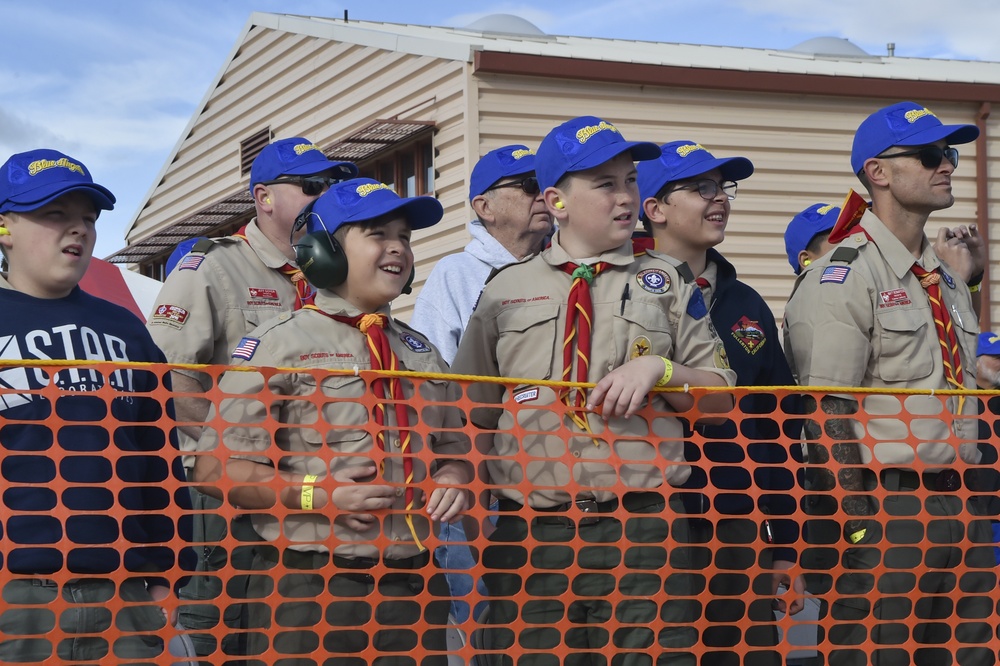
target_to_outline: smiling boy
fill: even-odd
[[[478,403],[520,405],[516,412],[491,407],[474,410],[471,418],[479,428],[498,431],[490,437],[488,468],[493,491],[500,499],[500,517],[483,556],[490,595],[490,624],[507,625],[519,618],[528,626],[516,636],[500,628],[486,633],[490,649],[505,650],[516,644],[526,651],[517,664],[552,664],[548,648],[561,642],[573,652],[567,663],[615,654],[614,664],[648,663],[651,645],[658,639],[664,658],[694,661],[684,623],[692,617],[693,599],[658,607],[647,598],[665,589],[672,594],[693,594],[690,576],[649,576],[649,570],[663,566],[664,549],[629,546],[637,542],[662,544],[669,533],[661,484],[681,484],[690,474],[683,457],[683,430],[675,413],[692,407],[692,396],[682,393],[648,395],[654,386],[727,386],[735,381],[699,296],[666,259],[633,254],[631,237],[641,209],[634,160],[656,159],[660,152],[656,144],[627,142],[613,124],[590,115],[565,122],[548,133],[536,154],[536,172],[548,209],[559,225],[550,247],[535,257],[501,270],[487,283],[458,351],[452,370],[464,374],[598,383],[587,397],[582,389],[556,391],[548,386],[477,384],[468,393]],[[527,578],[531,601],[520,607],[510,598],[526,585],[518,570],[527,560],[528,520],[533,538],[548,545],[533,546],[529,560],[540,569]],[[575,564],[592,571],[620,567],[624,550],[628,573],[619,581],[600,573],[583,573],[572,579],[572,603],[559,601],[570,585],[563,570]],[[725,411],[733,406],[729,394],[711,394],[698,405],[703,411]],[[564,400],[574,414],[565,424],[573,435],[560,431],[560,414],[545,407]],[[628,520],[622,540],[623,521],[607,514],[620,505],[632,514],[657,514]],[[584,542],[616,545],[572,550],[565,545],[578,532]],[[648,420],[632,417],[648,399],[656,416]],[[626,598],[613,608],[604,597],[617,587]],[[561,636],[556,624],[566,618],[574,627]],[[612,617],[630,624],[608,630]],[[523,506],[545,514],[532,519]]]
[[[148,393],[158,387],[156,374],[136,369],[106,375],[84,369],[43,370],[7,366],[3,371],[3,387],[35,392],[52,382],[64,393],[54,402],[39,393],[5,391],[0,398],[0,440],[3,444],[5,575],[2,592],[5,605],[0,615],[0,662],[42,661],[54,654],[63,661],[152,658],[163,653],[162,639],[153,634],[164,626],[164,614],[154,602],[169,596],[167,580],[149,576],[174,566],[174,555],[168,547],[148,545],[170,542],[176,534],[172,520],[160,512],[172,504],[168,491],[161,487],[171,472],[161,452],[167,442],[160,427],[133,425],[158,421],[164,410]],[[112,210],[116,197],[95,182],[82,162],[54,150],[40,149],[14,155],[0,168],[0,244],[8,270],[0,280],[0,304],[7,315],[0,324],[4,360],[32,362],[51,360],[166,362],[140,321],[125,309],[85,293],[77,285],[87,270],[96,240],[96,222],[101,210]],[[42,637],[54,629],[56,621],[64,633],[89,635],[53,643]],[[100,390],[107,382],[119,395],[109,400],[81,393]],[[122,635],[111,644],[101,634],[114,625]],[[123,571],[135,572],[118,583],[110,577]],[[43,611],[60,596],[68,605]],[[110,432],[100,422],[119,424]],[[75,577],[59,578],[68,571]]]
[[[373,644],[381,658],[400,664],[414,663],[407,654],[416,644],[439,653],[419,663],[446,664],[444,629],[448,616],[447,584],[431,565],[431,553],[419,542],[430,533],[428,521],[453,522],[469,506],[464,488],[472,479],[471,465],[463,461],[470,444],[460,433],[437,431],[462,427],[458,413],[433,404],[417,411],[402,404],[390,408],[383,400],[411,400],[416,389],[409,381],[380,379],[368,387],[356,370],[396,369],[432,373],[448,367],[424,337],[391,317],[389,305],[411,281],[414,262],[410,241],[412,231],[436,225],[444,211],[433,197],[399,198],[387,185],[362,177],[335,185],[300,214],[297,224],[309,230],[297,247],[297,263],[317,290],[314,304],[263,323],[232,354],[235,363],[302,369],[264,379],[258,373],[228,372],[219,384],[225,394],[273,395],[270,407],[250,398],[223,401],[220,417],[236,426],[225,429],[225,446],[240,453],[227,459],[199,455],[193,471],[196,482],[211,484],[224,474],[236,484],[228,498],[231,503],[252,512],[253,526],[267,542],[286,536],[292,544],[282,552],[262,547],[254,557],[254,570],[269,570],[281,562],[291,571],[277,580],[254,575],[248,595],[262,598],[275,586],[288,601],[274,605],[274,623],[285,628],[274,640],[274,648],[282,654],[303,656],[288,663],[314,663],[306,656],[320,643],[329,654],[356,654]],[[427,381],[419,387],[421,398],[445,403],[457,397],[452,385]],[[378,581],[379,603],[369,603],[377,579],[365,572],[380,564],[407,572],[382,576]],[[269,605],[251,604],[251,627],[267,627],[271,622]],[[220,444],[217,429],[205,428],[198,450],[211,452]],[[314,601],[328,590],[337,598],[323,622]],[[419,595],[425,588],[443,599],[420,606],[399,599]],[[277,495],[271,487],[243,483],[272,479],[276,473],[285,484]],[[274,436],[254,425],[269,416],[280,425]],[[260,654],[268,645],[259,633],[251,638],[250,654]],[[433,465],[406,455],[429,449],[438,456]],[[330,564],[331,550],[335,573],[327,584],[314,571]],[[360,400],[370,390],[379,401],[371,416]],[[353,369],[354,374],[316,375],[309,369]],[[418,636],[413,626],[422,620],[441,627]],[[430,477],[436,486],[425,500],[417,485]],[[373,616],[379,628],[372,639],[363,628]],[[277,502],[291,511],[275,516],[268,511]],[[221,498],[217,485],[202,485],[200,490]],[[336,453],[330,460],[316,452],[327,447]],[[425,440],[411,428],[431,428]],[[364,429],[373,417],[381,425]],[[388,546],[375,543],[387,536]]]

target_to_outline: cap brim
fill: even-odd
[[[720,171],[723,179],[736,181],[744,179],[753,174],[754,166],[749,159],[742,157],[732,157],[728,158],[714,158],[693,163],[688,168],[674,173],[668,182],[689,179],[717,169]],[[664,182],[661,186],[667,184]]]
[[[359,172],[357,166],[349,162],[336,162],[328,160],[311,162],[285,171],[281,175],[306,176],[318,174],[328,171],[338,171],[342,174],[344,179],[352,178],[358,176]]]
[[[423,196],[407,199],[388,199],[365,209],[363,218],[347,219],[342,224],[354,223],[369,219],[374,219],[400,210],[405,217],[413,230],[428,228],[438,223],[443,218],[443,207],[437,199],[427,196]]]
[[[9,200],[0,205],[0,212],[14,212],[19,213],[30,212],[42,207],[68,193],[76,191],[82,191],[89,195],[98,210],[113,210],[116,199],[112,193],[106,188],[97,184],[81,183],[66,186],[66,183],[56,183],[51,185],[38,188],[26,193],[31,196],[31,201],[23,198]]]
[[[905,146],[921,146],[931,144],[944,139],[949,145],[958,145],[972,142],[976,140],[980,133],[978,127],[971,125],[941,125],[910,136],[896,145]]]
[[[633,161],[643,161],[657,159],[661,154],[661,150],[658,145],[648,142],[615,142],[588,154],[585,158],[574,164],[565,173],[587,170],[601,165],[628,151]]]

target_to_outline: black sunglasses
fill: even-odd
[[[959,152],[957,148],[951,146],[944,148],[937,145],[927,145],[916,149],[885,155],[878,155],[877,158],[882,159],[889,159],[903,157],[915,156],[919,157],[921,164],[928,169],[937,169],[941,164],[943,159],[947,158],[953,167],[957,168],[959,161]]]
[[[272,181],[262,182],[261,185],[288,184],[292,184],[300,187],[304,195],[309,196],[319,196],[333,185],[342,182],[342,179],[328,176],[302,176],[300,177],[289,177],[279,178]]]
[[[720,183],[710,179],[700,179],[695,181],[675,187],[666,193],[664,197],[675,191],[682,190],[696,190],[703,199],[711,201],[717,197],[720,191],[731,201],[736,199],[738,186],[736,182],[731,180],[727,180]]]
[[[540,188],[536,176],[529,176],[520,180],[494,185],[486,189],[485,192],[498,189],[518,187],[525,193],[529,195],[538,195]]]

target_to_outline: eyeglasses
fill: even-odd
[[[486,189],[485,192],[500,189],[518,187],[526,194],[533,196],[539,194],[540,188],[536,176],[529,176],[520,180],[494,185]]]
[[[703,199],[711,201],[715,199],[721,190],[730,201],[736,199],[738,186],[736,182],[731,180],[719,182],[709,179],[700,179],[690,183],[678,186],[668,192],[666,196],[675,191],[682,190],[697,190],[699,194]]]
[[[300,187],[304,195],[309,196],[319,196],[333,185],[343,181],[342,179],[328,176],[303,176],[301,177],[290,177],[280,178],[270,181],[259,183],[263,185],[286,184],[292,184]]]
[[[934,144],[926,145],[916,149],[885,155],[878,155],[877,158],[882,159],[889,159],[903,157],[915,156],[919,157],[922,166],[928,169],[937,169],[941,164],[943,159],[948,159],[952,166],[957,168],[959,161],[959,152],[957,148],[951,146],[943,148]]]

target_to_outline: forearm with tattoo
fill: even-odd
[[[838,473],[839,484],[844,490],[857,492],[864,491],[864,471],[861,453],[861,445],[856,439],[854,432],[854,422],[850,419],[829,419],[826,423],[826,434],[833,442],[831,453],[835,461],[843,466]],[[861,495],[848,495],[843,498],[842,507],[848,515],[870,515],[874,512],[869,498]],[[855,402],[826,395],[822,400],[823,413],[832,414],[853,414],[858,410]]]

